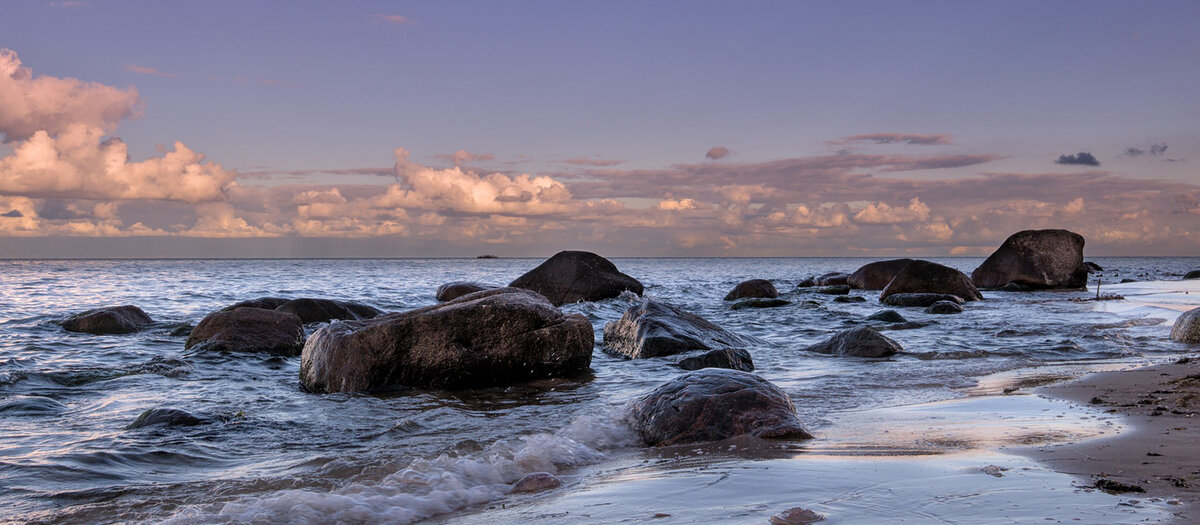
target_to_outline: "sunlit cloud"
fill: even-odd
[[[398,26],[405,26],[413,24],[415,22],[410,18],[405,16],[394,14],[387,14],[377,13],[375,14],[368,15],[368,19],[375,23],[388,24]]]
[[[151,67],[141,66],[140,65],[128,64],[123,67],[124,70],[130,72],[147,75],[158,76],[168,78],[174,78],[178,76],[176,74],[164,72]]]
[[[843,145],[855,143],[892,144],[927,145],[953,145],[954,143],[950,136],[943,134],[884,133],[883,133],[874,133],[848,136],[827,142],[836,145]]]
[[[711,160],[717,160],[722,159],[730,155],[731,151],[727,147],[721,146],[714,146],[707,151],[705,157]]]

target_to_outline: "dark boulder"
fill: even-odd
[[[807,347],[803,350],[827,354],[842,355],[861,357],[885,357],[893,355],[903,350],[899,343],[868,327],[860,327],[840,332],[829,339],[820,343]]]
[[[983,299],[970,278],[958,270],[932,262],[921,260],[913,260],[901,270],[881,292],[880,299],[885,299],[891,295],[907,293],[930,293],[955,295],[967,301]]]
[[[324,299],[302,298],[289,301],[274,309],[279,312],[290,313],[300,317],[304,324],[323,322],[328,322],[334,320],[360,320],[373,318],[382,314],[383,312],[371,306],[355,302]]]
[[[808,277],[797,283],[796,288],[804,288],[817,286],[816,279],[813,277]]]
[[[1180,315],[1174,324],[1170,334],[1170,340],[1185,343],[1200,343],[1200,308],[1196,308],[1188,311]]]
[[[925,322],[907,321],[905,322],[900,322],[878,325],[871,325],[870,327],[876,330],[882,331],[883,330],[904,330],[917,329],[932,325],[935,322]]]
[[[473,282],[460,281],[448,283],[439,286],[436,292],[436,300],[445,302],[467,294],[490,289],[496,287]]]
[[[630,414],[634,429],[647,444],[659,446],[723,440],[737,436],[748,435],[765,439],[808,439],[812,437],[797,418],[793,404],[785,392],[769,382],[753,374],[734,370],[712,368],[687,373],[662,385],[630,404]]]
[[[963,308],[957,303],[952,301],[939,301],[934,303],[925,309],[925,313],[932,314],[957,314],[963,312]]]
[[[820,286],[836,286],[847,285],[850,274],[842,272],[829,272],[816,278],[816,284]]]
[[[914,260],[908,258],[872,262],[861,267],[848,277],[847,283],[851,288],[869,290],[882,290],[908,264]]]
[[[90,310],[71,316],[62,322],[63,327],[66,331],[87,333],[96,335],[111,334],[121,334],[135,332],[153,323],[152,319],[142,310],[136,306],[130,305],[107,307]]]
[[[259,298],[244,301],[225,307],[220,311],[230,311],[238,308],[247,307],[273,310],[286,303],[292,299],[273,297],[261,297]]]
[[[958,304],[962,303],[963,299],[955,295],[930,293],[903,293],[889,296],[881,300],[882,303],[890,306],[911,307],[927,307],[939,301],[949,301]]]
[[[777,298],[752,298],[739,301],[730,306],[732,310],[737,310],[749,308],[772,308],[791,304],[791,301]]]
[[[1007,292],[1027,292],[1035,290],[1027,285],[1015,282],[1010,282],[1000,287],[999,290]]]
[[[1088,270],[1089,273],[1096,272],[1100,272],[1104,271],[1102,267],[1095,263],[1090,261],[1084,261],[1083,263],[1084,267]]]
[[[1025,230],[1013,234],[972,273],[973,283],[980,288],[998,288],[1006,284],[1016,282],[1034,289],[1078,289],[1086,286],[1088,270],[1083,261],[1084,238],[1076,233],[1059,229],[1044,230]]]
[[[207,315],[192,331],[185,345],[185,349],[197,348],[197,349],[227,352],[251,352],[290,356],[298,355],[303,347],[305,340],[302,320],[294,314],[272,310],[249,307],[243,307],[228,311],[220,311]]]
[[[865,302],[868,300],[866,298],[861,296],[842,295],[834,298],[833,301],[840,303],[852,303]]]
[[[160,425],[165,426],[192,426],[210,423],[209,419],[196,416],[183,410],[172,408],[152,408],[143,412],[131,423],[125,428],[128,430]]]
[[[303,349],[300,372],[301,385],[311,392],[352,392],[391,390],[403,387],[436,388],[469,388],[498,386],[536,379],[577,375],[588,370],[592,354],[594,336],[591,323],[580,314],[565,315],[540,294],[517,288],[499,288],[469,294],[450,301],[406,312],[389,314],[371,320],[334,322],[319,329],[310,336]]]
[[[850,290],[849,286],[843,284],[841,285],[831,285],[823,286],[817,289],[816,293],[832,295],[844,295],[849,294]]]
[[[700,355],[686,358],[679,361],[678,366],[685,370],[697,370],[707,368],[719,368],[739,370],[749,372],[754,370],[752,358],[748,351],[738,348],[723,348],[725,349],[712,350]]]
[[[745,298],[774,298],[779,296],[778,292],[771,282],[763,279],[753,279],[738,283],[723,299],[727,301]]]
[[[1123,284],[1125,283],[1138,282],[1136,279],[1126,278],[1124,278],[1119,282]],[[1196,278],[1200,278],[1200,273],[1198,273],[1198,277]]]
[[[1194,279],[1200,279],[1200,270],[1194,270],[1190,271],[1184,275],[1183,279],[1187,280]]]
[[[907,322],[908,320],[895,310],[882,310],[871,315],[866,318],[867,320],[880,321],[890,323],[898,323]]]
[[[594,301],[616,297],[624,291],[629,291],[638,295],[643,294],[643,285],[634,278],[620,272],[612,262],[596,254],[582,251],[564,251],[556,254],[537,267],[512,281],[509,286],[534,291],[549,299],[555,306],[582,301]]]
[[[647,298],[626,310],[621,319],[606,324],[603,335],[605,352],[629,358],[642,358],[672,355],[689,351],[749,346],[761,343],[757,339],[740,335],[722,328],[699,316],[663,302]]]

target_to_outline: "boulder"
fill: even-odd
[[[958,303],[951,301],[937,301],[925,309],[925,313],[932,314],[956,314],[964,312],[962,308]]]
[[[448,301],[467,294],[490,289],[496,287],[473,282],[460,281],[448,283],[439,286],[436,292],[436,300],[443,302]]]
[[[1183,279],[1187,280],[1194,279],[1200,279],[1200,270],[1194,270],[1190,271],[1184,275]]]
[[[301,318],[290,313],[251,307],[243,307],[232,310],[215,312],[205,317],[192,331],[185,344],[185,349],[197,349],[227,352],[251,352],[290,356],[298,355],[304,345],[305,337]]]
[[[1059,229],[1045,230],[1026,230],[1013,234],[972,273],[973,283],[980,288],[998,288],[1006,284],[1016,282],[1034,289],[1078,289],[1086,286],[1088,269],[1083,262],[1084,237],[1076,233]]]
[[[881,292],[880,299],[883,300],[892,295],[906,293],[930,293],[955,295],[967,301],[983,299],[970,278],[958,270],[935,263],[922,260],[913,260],[901,270]]]
[[[364,321],[338,321],[322,327],[311,335],[303,348],[300,371],[301,385],[310,392],[355,392],[392,390],[404,387],[455,389],[498,386],[536,379],[577,375],[587,371],[591,361],[594,336],[591,323],[580,314],[566,315],[538,293],[516,288],[498,288],[473,293],[442,303],[406,312],[390,314]]]
[[[244,301],[225,307],[220,311],[230,311],[237,308],[246,307],[258,308],[271,310],[275,309],[291,300],[292,299],[273,297],[261,297],[259,298]]]
[[[823,286],[817,289],[816,293],[832,295],[844,295],[849,294],[850,290],[849,286],[843,284],[841,285],[831,285]]]
[[[196,416],[183,410],[172,408],[153,408],[147,410],[140,414],[138,418],[127,426],[126,430],[160,425],[165,426],[192,426],[210,423],[209,419]]]
[[[1083,263],[1084,267],[1088,270],[1089,273],[1096,272],[1100,272],[1104,271],[1102,267],[1095,263],[1090,261],[1084,261]]]
[[[816,279],[813,277],[808,277],[797,283],[796,288],[804,288],[817,286]]]
[[[787,394],[771,383],[753,374],[734,370],[710,368],[684,374],[660,386],[631,404],[630,414],[634,429],[647,444],[657,446],[724,440],[736,436],[747,435],[767,439],[808,439],[812,437],[798,419],[794,407]]]
[[[62,322],[63,327],[66,331],[87,333],[96,335],[111,334],[121,334],[134,332],[153,323],[152,319],[142,310],[136,306],[130,305],[107,307],[90,310],[71,316]]]
[[[697,370],[707,368],[719,368],[739,370],[749,372],[754,370],[752,358],[748,351],[738,348],[723,348],[725,349],[712,350],[700,355],[686,358],[679,361],[678,366],[685,370]]]
[[[956,295],[929,293],[906,293],[891,295],[881,300],[882,303],[890,306],[911,307],[927,307],[939,301],[947,301],[961,304],[964,300]]]
[[[791,302],[787,300],[776,298],[752,298],[739,301],[730,306],[732,310],[737,310],[749,308],[771,308],[791,304]]]
[[[1010,282],[1000,287],[999,290],[1007,292],[1027,292],[1035,290],[1027,285],[1015,282]]]
[[[560,478],[552,474],[545,472],[537,472],[526,475],[516,482],[513,487],[509,492],[510,494],[531,493],[541,492],[554,489],[560,487],[563,483]]]
[[[628,358],[642,358],[672,355],[688,351],[750,346],[761,343],[757,339],[741,335],[722,328],[699,316],[663,302],[647,298],[626,310],[621,319],[606,324],[604,330],[604,351]]]
[[[861,357],[885,357],[893,355],[903,350],[899,343],[868,327],[860,327],[840,332],[829,339],[820,343],[807,347],[803,350],[827,354],[842,355]]]
[[[302,298],[289,301],[277,307],[275,311],[293,314],[300,317],[304,324],[310,323],[327,322],[334,320],[358,320],[374,318],[382,314],[383,312],[371,306],[355,302],[324,299]]]
[[[594,301],[616,297],[626,290],[638,295],[643,294],[643,285],[634,278],[620,272],[613,263],[594,253],[579,251],[564,251],[556,254],[537,267],[512,281],[509,286],[534,291],[546,297],[555,306],[582,301]]]
[[[1196,308],[1188,311],[1180,315],[1174,324],[1170,334],[1170,340],[1185,343],[1200,343],[1200,308]]]
[[[832,302],[843,303],[852,303],[865,302],[868,300],[864,297],[860,296],[841,295],[834,298]]]
[[[820,286],[834,286],[847,285],[850,274],[842,272],[829,272],[816,278],[816,284]]]
[[[906,321],[880,325],[871,325],[870,327],[876,330],[882,331],[883,330],[904,330],[917,329],[936,324],[933,322],[924,322]]]
[[[774,298],[779,296],[778,292],[771,282],[763,279],[753,279],[738,283],[723,299],[727,301],[745,298]]]
[[[872,262],[861,267],[848,277],[847,283],[851,288],[869,290],[882,290],[908,264],[914,260],[908,258]]]
[[[871,315],[866,318],[867,320],[880,321],[890,323],[899,323],[908,322],[908,320],[895,310],[882,310]]]

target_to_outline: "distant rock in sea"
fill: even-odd
[[[776,298],[779,294],[771,282],[763,279],[752,279],[737,284],[723,299],[727,301],[748,298]]]
[[[152,319],[141,309],[133,305],[125,305],[123,306],[107,307],[90,310],[71,316],[62,322],[63,327],[66,331],[87,333],[95,335],[120,334],[135,332],[153,323]]]
[[[482,254],[484,255],[479,255],[475,258],[480,259],[496,259],[500,258],[500,257],[496,255],[486,254]]]
[[[538,266],[511,282],[510,287],[534,291],[549,299],[555,306],[582,301],[595,301],[617,297],[625,290],[641,296],[644,286],[634,278],[620,272],[612,262],[596,254],[582,251],[564,251],[556,254]]]

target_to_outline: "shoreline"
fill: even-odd
[[[1113,436],[1088,439],[1077,442],[1026,447],[1013,447],[1008,451],[1033,459],[1053,470],[1081,478],[1083,486],[1092,487],[1100,480],[1108,480],[1143,489],[1145,493],[1121,492],[1124,497],[1157,498],[1172,506],[1175,523],[1194,523],[1200,520],[1200,381],[1200,358],[1188,356],[1173,362],[1126,370],[1094,373],[1072,381],[1040,387],[1036,392],[1044,396],[1071,402],[1121,417],[1127,428]]]

